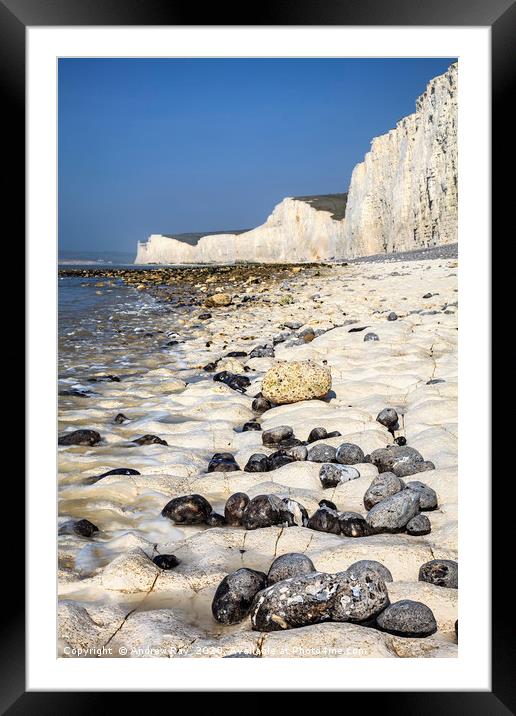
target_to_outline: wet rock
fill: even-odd
[[[262,442],[264,446],[274,446],[288,440],[293,437],[293,430],[291,426],[282,425],[262,431]]]
[[[429,636],[437,631],[437,624],[435,618],[431,609],[423,603],[410,600],[401,600],[387,607],[377,618],[377,627],[381,630],[398,636],[416,638]]]
[[[392,433],[399,428],[399,420],[397,412],[392,408],[385,408],[377,415],[376,419],[379,423],[383,425]]]
[[[341,531],[345,536],[354,538],[368,536],[374,534],[374,530],[370,527],[365,518],[361,516],[345,517],[339,514],[339,520]]]
[[[248,615],[255,595],[266,586],[266,577],[265,573],[246,568],[241,568],[225,577],[218,586],[212,602],[212,615],[220,623],[228,625],[239,623]]]
[[[385,582],[392,582],[393,578],[389,569],[381,563],[375,560],[359,560],[348,567],[347,573],[361,575],[368,571],[373,571]]]
[[[161,514],[176,523],[181,524],[197,524],[204,523],[213,510],[211,505],[203,496],[196,494],[192,494],[174,498],[167,503],[163,509]]]
[[[341,533],[341,528],[339,519],[339,515],[336,511],[326,507],[321,507],[309,518],[307,526],[309,528],[318,531],[339,534]]]
[[[96,383],[101,382],[120,382],[120,378],[118,376],[109,374],[105,375],[93,376],[87,379],[89,383],[90,382]]]
[[[227,499],[224,510],[224,516],[227,524],[233,526],[242,525],[243,513],[250,500],[247,494],[240,492],[233,494]]]
[[[318,444],[308,449],[307,461],[323,463],[330,463],[335,461],[336,457],[336,448],[332,446],[324,444]]]
[[[283,450],[279,450],[269,455],[267,459],[267,463],[269,471],[275,470],[287,464],[289,464],[295,461],[294,458],[289,455]]]
[[[426,515],[418,514],[408,522],[406,526],[406,531],[408,535],[415,536],[422,536],[431,533],[431,525],[430,521]]]
[[[213,380],[217,382],[221,382],[227,385],[234,390],[241,392],[245,392],[246,389],[251,383],[250,379],[246,376],[235,374],[225,370],[217,373],[213,376]]]
[[[407,490],[403,490],[385,499],[373,506],[366,516],[366,521],[372,528],[378,532],[396,532],[402,530],[407,524],[419,511],[419,495],[413,491]]]
[[[88,446],[93,446],[97,444],[101,441],[101,436],[97,431],[88,429],[80,429],[61,435],[58,439],[58,445],[71,446],[71,445]]]
[[[253,412],[261,414],[266,411],[273,407],[271,402],[265,399],[260,392],[254,399],[252,403],[252,408]]]
[[[364,454],[361,448],[357,445],[350,443],[343,443],[338,448],[336,452],[335,458],[337,462],[346,465],[352,465],[364,462]]]
[[[270,469],[267,455],[259,453],[254,453],[256,454],[251,455],[244,467],[244,472],[266,472]]]
[[[335,576],[316,572],[314,573],[277,582],[257,594],[251,608],[251,622],[253,630],[258,631],[268,632],[306,626],[330,620],[330,600],[337,588]]]
[[[373,332],[368,332],[364,337],[364,342],[375,341],[379,341],[379,338],[377,334]]]
[[[129,421],[129,418],[122,413],[118,413],[115,417],[113,422],[117,424],[122,424],[125,422]]]
[[[286,512],[289,517],[288,522],[288,526],[307,526],[309,518],[306,508],[300,502],[287,498],[283,498],[282,501],[284,503]]]
[[[394,441],[397,445],[402,446],[406,445],[407,441],[405,437],[404,436],[400,436],[396,438],[395,439]]]
[[[279,362],[267,371],[262,382],[262,393],[265,398],[275,404],[285,404],[325,397],[331,388],[331,373],[328,367],[319,365],[310,361],[286,361]]]
[[[239,471],[240,469],[234,457],[231,453],[223,452],[225,453],[215,453],[210,460],[207,470],[208,473],[215,472],[224,472]]]
[[[394,473],[388,472],[384,472],[374,478],[366,492],[363,499],[365,508],[369,510],[375,505],[385,499],[399,492],[403,489],[403,485],[401,481]]]
[[[458,589],[458,563],[452,560],[440,559],[435,559],[424,564],[420,567],[418,581],[427,582],[437,586]]]
[[[294,446],[289,448],[285,450],[285,454],[293,459],[293,461],[303,461],[307,460],[308,450],[305,445]]]
[[[262,429],[261,425],[255,421],[248,421],[243,425],[242,432],[253,431],[261,431]]]
[[[203,370],[207,372],[212,372],[216,370],[217,364],[216,362],[211,362],[203,366]]]
[[[243,513],[242,522],[245,529],[250,530],[283,524],[289,524],[291,521],[291,516],[286,509],[285,505],[281,499],[275,495],[258,495],[251,500],[245,508]]]
[[[215,512],[211,512],[208,516],[206,520],[206,525],[212,527],[220,527],[225,525],[226,521],[224,516],[220,514]]]
[[[419,470],[418,466],[421,462],[424,469],[426,464],[421,454],[414,448],[407,446],[390,445],[388,447],[375,450],[369,456],[370,462],[378,468],[379,473],[388,472],[392,472],[399,477],[415,474]]]
[[[265,345],[263,346],[255,347],[248,356],[251,358],[260,358],[267,357],[274,358],[274,350],[272,346]]]
[[[134,443],[140,445],[145,445],[158,444],[167,446],[168,444],[166,441],[155,435],[149,434],[140,437],[132,441]]]
[[[95,477],[95,481],[97,481],[111,475],[140,475],[141,473],[135,469],[127,468],[115,468]]]
[[[331,602],[330,614],[332,621],[343,622],[348,621],[358,623],[371,620],[389,605],[389,597],[385,583],[376,570],[364,569],[359,573],[347,571],[336,574],[337,588]]]
[[[218,293],[212,295],[205,300],[205,306],[209,308],[212,307],[226,307],[232,304],[232,296],[226,293]]]
[[[269,586],[283,580],[308,574],[313,573],[317,571],[311,559],[305,555],[300,553],[287,553],[276,558],[271,565],[267,577],[267,585]]]
[[[59,396],[88,398],[93,394],[89,391],[77,389],[65,389],[58,392]]]
[[[390,312],[387,317],[387,320],[390,321],[394,321],[398,320],[398,317],[396,313],[394,312]]]
[[[337,511],[338,509],[335,503],[329,500],[323,499],[319,501],[318,505],[321,507],[326,507],[331,509]]]
[[[73,523],[73,532],[78,535],[84,537],[89,538],[99,531],[98,527],[88,520],[86,519],[82,519]]]
[[[358,470],[350,466],[337,464],[323,464],[320,469],[319,476],[323,489],[334,487],[340,484],[360,477],[360,474]]]
[[[317,427],[312,429],[308,437],[306,442],[309,444],[319,440],[327,438],[327,430],[323,427]]]
[[[169,570],[174,568],[182,562],[174,555],[170,554],[161,554],[154,557],[152,561],[157,566],[161,569],[165,570]]]
[[[419,494],[420,498],[420,510],[425,511],[435,510],[438,506],[438,499],[435,490],[424,483],[417,481],[413,481],[406,483],[406,489],[413,490]]]

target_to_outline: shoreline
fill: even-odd
[[[60,434],[79,428],[99,430],[101,442],[93,447],[59,447],[60,529],[68,520],[89,519],[100,531],[91,537],[63,534],[59,537],[60,635],[61,654],[66,647],[141,649],[143,656],[224,657],[247,653],[257,657],[312,655],[310,649],[341,651],[335,656],[454,657],[457,652],[454,624],[457,614],[457,590],[417,581],[420,565],[435,558],[457,559],[456,428],[457,412],[457,262],[454,256],[415,258],[358,259],[345,264],[259,265],[212,267],[141,267],[129,269],[86,269],[73,277],[118,278],[137,289],[144,271],[149,273],[141,291],[152,293],[169,312],[119,318],[116,342],[107,351],[92,340],[76,359],[72,350],[62,380],[89,387],[90,395],[60,397]],[[241,490],[249,495],[275,494],[301,502],[312,515],[321,499],[333,500],[340,510],[364,514],[363,496],[378,471],[373,463],[356,464],[360,477],[325,490],[319,479],[320,464],[309,460],[287,464],[267,472],[245,472],[243,468],[253,453],[271,453],[262,444],[261,431],[241,429],[246,422],[257,420],[263,430],[289,424],[302,442],[316,426],[342,434],[310,443],[337,447],[345,441],[359,445],[366,454],[392,443],[392,435],[375,418],[384,407],[394,407],[402,418],[396,436],[402,436],[436,468],[405,479],[422,481],[437,491],[439,508],[427,514],[433,527],[429,535],[383,534],[351,538],[308,528],[273,526],[252,530],[229,526],[175,525],[160,512],[174,496],[199,493],[221,514],[228,496]],[[422,639],[395,636],[357,624],[331,622],[263,635],[251,629],[248,618],[231,627],[216,623],[211,615],[211,602],[218,584],[231,571],[243,567],[267,572],[274,556],[301,551],[322,571],[335,574],[359,559],[378,559],[392,572],[393,582],[387,585],[391,602],[409,598],[429,605],[437,621],[437,633]],[[310,360],[329,366],[333,383],[328,398],[277,406],[258,414],[251,407],[266,372],[277,360]],[[207,472],[208,464],[216,452],[231,452],[239,470]],[[223,369],[250,379],[244,393],[212,379]],[[172,553],[182,561],[176,569],[158,570],[151,558]],[[206,298],[221,292],[230,294],[230,305],[206,307]],[[139,471],[140,475],[111,475],[92,482],[105,471],[124,467]],[[168,444],[134,444],[135,437],[153,433]],[[116,375],[120,381],[87,382],[96,373]],[[274,355],[251,357],[252,350],[267,344]],[[380,341],[363,341],[366,332],[376,332]],[[119,424],[113,420],[120,412],[128,418]],[[386,320],[395,311],[398,320]]]

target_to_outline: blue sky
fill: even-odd
[[[59,61],[59,249],[70,251],[134,251],[137,242],[152,233],[172,233],[250,228],[263,222],[282,197],[347,191],[353,167],[369,149],[371,139],[393,127],[398,119],[414,111],[415,100],[431,78],[445,71],[455,58],[426,59],[63,59]]]

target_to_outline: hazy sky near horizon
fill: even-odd
[[[276,204],[286,197],[347,191],[352,170],[369,149],[372,138],[393,128],[397,120],[414,111],[416,99],[431,78],[445,71],[456,58],[418,59],[257,59],[60,59],[58,70],[58,163],[59,247],[61,251],[135,251],[137,241],[146,239],[151,233],[174,233],[251,228],[264,222]]]

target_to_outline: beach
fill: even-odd
[[[95,657],[457,657],[457,588],[420,580],[420,567],[434,560],[457,560],[457,414],[458,262],[456,246],[441,246],[431,250],[360,259],[338,264],[120,268],[63,268],[60,272],[59,379],[59,436],[86,429],[100,434],[91,445],[63,444],[58,447],[58,523],[59,655]],[[236,624],[225,624],[215,619],[211,608],[217,588],[227,575],[244,568],[266,574],[275,558],[290,553],[306,555],[319,573],[340,574],[359,560],[376,560],[387,568],[393,579],[385,583],[391,605],[408,599],[428,606],[438,628],[427,636],[405,636],[364,623],[326,620],[297,628],[259,630],[248,615]],[[179,524],[161,513],[173,498],[190,495],[203,496],[220,517],[231,494],[272,495],[300,503],[312,517],[323,499],[335,505],[337,514],[368,514],[363,499],[380,469],[366,457],[402,438],[425,459],[425,471],[404,475],[405,482],[421,481],[437,494],[437,504],[421,512],[431,523],[431,532],[415,536],[402,529],[355,536],[315,529],[300,520],[289,527],[282,523],[254,529],[219,521]],[[297,458],[268,470],[244,470],[253,455],[273,455],[275,442],[263,445],[263,432],[281,426],[290,427],[292,448],[306,444],[315,428],[324,428],[321,438],[308,441],[308,452],[321,445],[334,449],[347,442],[360,448],[364,459],[351,465],[359,475],[325,488],[320,476],[325,460]],[[331,387],[325,396],[255,409],[263,378],[280,361],[313,362],[331,373]],[[399,425],[391,430],[376,418],[385,408],[396,410]],[[178,565],[163,570],[152,560],[161,555],[175,555]],[[78,533],[73,524],[86,519],[97,529]],[[103,476],[112,469],[134,473]]]

